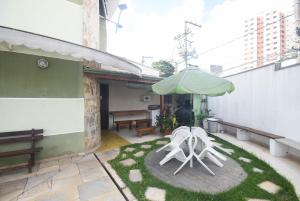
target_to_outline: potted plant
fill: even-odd
[[[166,109],[163,113],[158,116],[157,115],[156,127],[160,128],[160,132],[164,134],[170,134],[175,127],[176,123],[176,119],[175,116],[171,115],[171,114],[169,109]]]

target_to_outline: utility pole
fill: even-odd
[[[300,0],[294,0],[295,12],[295,23],[296,41],[297,57],[296,62],[299,63],[300,63],[300,54],[299,56],[300,48]]]
[[[191,58],[195,57],[195,50],[191,51],[188,50],[188,45],[189,45],[194,41],[190,41],[189,42],[188,37],[192,32],[188,29],[188,25],[192,25],[196,27],[201,28],[201,25],[199,25],[195,23],[189,21],[185,21],[184,24],[184,33],[182,34],[178,34],[174,39],[179,41],[179,49],[183,50],[184,51],[183,55],[181,52],[181,55],[183,58],[185,65],[186,69],[188,66],[189,55]],[[181,41],[181,40],[183,39],[183,45]],[[177,62],[180,63],[182,62]]]

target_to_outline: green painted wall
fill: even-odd
[[[42,57],[31,55],[7,52],[0,52],[0,97],[11,97],[34,98],[74,98],[83,97],[83,71],[79,62],[62,60],[53,58],[46,58],[49,63],[49,67],[46,69],[40,69],[37,65],[37,60]]]
[[[39,141],[37,145],[39,148],[39,146],[43,147],[43,150],[37,155],[37,159],[41,159],[51,157],[69,154],[84,152],[84,133],[69,133],[71,134],[66,134],[49,136],[45,136],[43,140]],[[17,157],[5,158],[1,158],[0,162],[0,166],[9,165],[19,163],[27,162],[29,156],[19,156]],[[0,147],[0,152],[28,148],[32,145],[29,143],[16,143],[18,144],[2,145]]]

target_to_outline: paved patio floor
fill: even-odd
[[[25,201],[29,200],[42,201],[94,201],[124,201],[124,198],[93,154],[88,154],[83,156],[67,157],[55,160],[43,161],[40,163],[32,174],[26,173],[26,168],[16,173],[7,173],[4,175],[0,175],[0,201]]]
[[[222,161],[223,167],[221,168],[216,165],[206,158],[202,161],[218,176],[213,176],[206,170],[195,160],[193,160],[193,168],[190,168],[188,163],[175,177],[173,174],[182,163],[177,160],[171,160],[167,163],[162,166],[158,163],[166,156],[166,152],[162,151],[157,154],[155,149],[146,156],[145,161],[145,165],[152,175],[161,180],[171,185],[176,187],[183,188],[189,191],[199,192],[203,192],[211,194],[219,193],[230,189],[234,187],[239,185],[242,181],[246,179],[247,174],[239,164],[228,156],[226,161]]]

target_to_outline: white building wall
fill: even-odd
[[[84,112],[84,102],[83,98],[0,98],[0,120],[0,132],[16,131],[21,130],[27,130],[33,128],[37,129],[41,128],[44,129],[44,136],[67,134],[80,132],[84,132],[84,120],[83,116]]]
[[[83,23],[82,18],[82,6],[72,2],[65,0],[0,0],[0,25],[35,33],[52,37],[60,39],[79,44],[82,44],[82,29]]]
[[[269,65],[269,66],[230,76],[225,78],[234,83],[236,90],[231,94],[227,94],[221,97],[213,97],[209,98],[209,107],[216,116],[221,118],[226,121],[245,126],[272,133],[300,142],[299,126],[300,114],[300,65],[282,70],[274,71],[274,65]]]
[[[128,83],[126,82],[108,81],[110,82],[105,82],[109,84],[109,111],[135,110],[146,110],[148,109],[148,105],[159,105],[160,103],[160,99],[159,95],[153,93],[148,90],[144,89],[136,89],[128,88],[126,84]],[[115,120],[128,119],[145,119],[146,115],[133,115],[129,116],[125,116],[117,117],[116,118]],[[147,102],[142,101],[142,97],[146,95],[151,97],[151,101]],[[110,115],[110,127],[112,127],[112,118]]]

